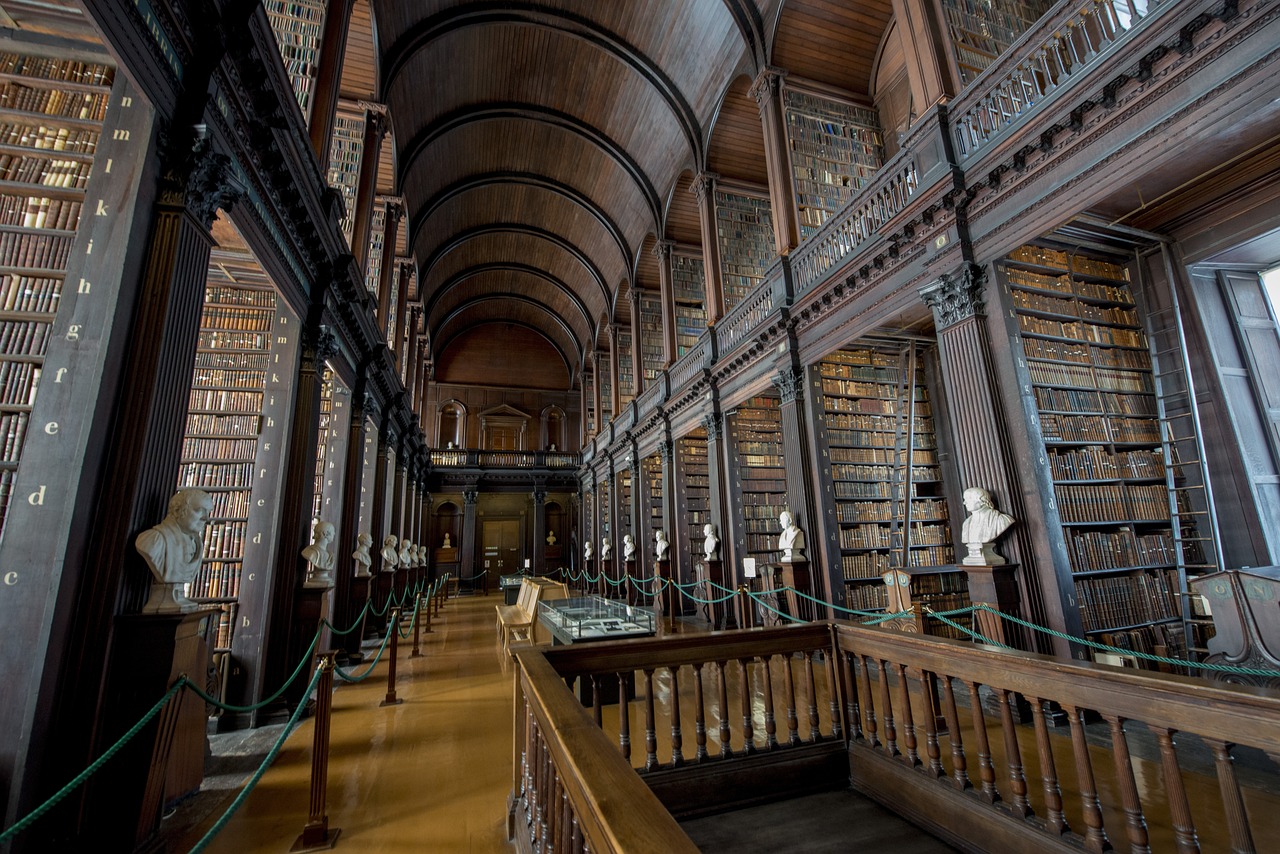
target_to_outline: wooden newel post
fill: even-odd
[[[431,622],[432,614],[432,602],[434,595],[434,586],[431,590],[424,595],[425,603],[424,613],[425,624],[424,631],[431,634],[432,628]]]
[[[414,632],[413,647],[411,653],[410,658],[422,657],[420,650],[421,618],[422,604],[422,596],[418,593],[415,597],[415,605]]]
[[[739,626],[742,628],[755,628],[754,609],[752,599],[751,592],[747,586],[744,584],[738,588],[739,598],[738,602],[739,606]]]
[[[318,654],[318,666],[320,677],[316,691],[315,715],[310,790],[310,811],[309,818],[302,832],[291,847],[290,852],[300,852],[324,850],[333,848],[340,833],[340,828],[329,828],[326,806],[327,794],[327,772],[331,724],[334,668],[336,651],[331,650]]]
[[[380,704],[380,707],[399,704],[404,702],[396,696],[396,671],[400,615],[400,609],[398,606],[392,609],[388,630],[391,632],[388,677],[388,688],[386,696]]]

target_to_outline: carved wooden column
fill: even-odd
[[[545,573],[547,569],[545,555],[545,539],[547,534],[545,505],[547,496],[545,482],[536,482],[531,494],[533,515],[533,555],[532,568],[534,573]]]
[[[625,509],[630,515],[631,523],[629,527],[636,549],[634,573],[639,578],[649,577],[646,569],[652,562],[652,557],[647,554],[652,544],[646,541],[647,527],[644,523],[646,517],[642,515],[643,498],[642,468],[637,446],[633,440],[628,443],[628,456],[627,465],[630,472],[631,485],[630,496],[630,506]]]
[[[601,386],[600,377],[600,355],[598,349],[592,352],[591,356],[593,383],[594,431],[598,434],[603,429],[602,418]]]
[[[382,142],[389,128],[389,123],[383,106],[366,104],[365,123],[358,176],[354,202],[355,210],[351,212],[352,220],[351,248],[360,272],[362,285],[368,273],[373,208],[377,189],[377,180]],[[388,253],[384,244],[384,264]],[[383,300],[381,292],[379,298],[380,310]],[[394,258],[394,247],[389,254]],[[328,160],[321,164],[327,168]],[[385,321],[380,325],[385,329]]]
[[[703,423],[707,436],[707,451],[709,494],[709,510],[710,521],[715,524],[720,543],[721,558],[726,566],[731,566],[733,562],[732,538],[726,528],[726,511],[729,487],[728,478],[727,449],[729,445],[725,435],[725,416],[718,410],[718,403],[708,415],[704,416]],[[695,564],[703,557],[703,542],[697,541],[691,544]]]
[[[677,359],[677,349],[674,294],[671,273],[671,254],[676,242],[669,240],[658,240],[653,250],[658,260],[660,291],[663,356],[663,367],[670,367]]]
[[[349,23],[355,0],[329,0],[321,36],[320,52],[317,62],[317,72],[314,86],[309,127],[311,145],[323,170],[327,172],[336,110],[339,97]]]
[[[405,208],[402,199],[390,198],[384,201],[384,230],[382,262],[379,271],[377,324],[380,331],[396,355],[396,364],[401,363],[404,324],[403,315],[405,287],[404,265],[398,265],[395,253],[400,223],[403,217]],[[390,328],[390,315],[392,283],[399,276],[398,287],[396,325],[394,329]]]
[[[779,255],[787,255],[799,245],[798,215],[792,171],[789,164],[788,143],[781,83],[787,72],[773,67],[764,67],[757,76],[750,89],[750,93],[757,103],[762,124],[764,146],[776,247]]]
[[[700,222],[705,281],[707,322],[710,327],[724,315],[724,304],[719,241],[715,202],[715,185],[719,175],[709,172],[701,172],[694,178],[691,188],[696,197]]]
[[[820,554],[821,540],[815,511],[811,435],[804,408],[805,392],[805,374],[803,368],[792,363],[783,366],[772,380],[780,393],[780,412],[785,466],[787,502],[795,522],[805,534],[805,551],[804,580],[808,581],[809,589],[802,583],[799,567],[795,571],[795,580],[788,584],[826,601],[832,601],[829,590],[819,588],[821,572],[810,573],[809,569]],[[809,602],[801,613],[811,612]],[[800,616],[793,609],[792,616]],[[784,577],[789,568],[784,567]]]
[[[354,576],[356,565],[349,559],[357,545],[357,538],[360,533],[368,533],[371,539],[370,554],[374,557],[382,545],[371,531],[359,531],[360,505],[363,483],[366,425],[373,403],[366,393],[367,380],[365,370],[360,370],[352,395],[352,409],[346,458],[341,509],[342,519],[336,556],[338,569],[335,575],[335,618],[341,629],[349,626],[364,606],[369,590],[369,578]],[[335,637],[334,643],[348,661],[352,656],[359,656],[363,632],[358,629],[345,635]]]
[[[584,367],[579,383],[580,399],[580,411],[579,415],[580,427],[581,444],[585,446],[591,435],[588,429],[588,404],[586,388],[587,387],[586,372]]]
[[[943,39],[947,29],[946,22],[939,19],[938,5],[930,0],[892,0],[894,16],[906,61],[908,79],[911,91],[913,109],[916,114],[922,114],[942,98],[955,96],[962,88],[948,59]]]
[[[422,308],[416,304],[409,309],[408,341],[397,361],[401,364],[405,380],[405,387],[410,395],[409,406],[419,422],[422,406],[421,389],[418,384],[419,320]]]
[[[372,547],[375,578],[371,583],[371,598],[375,606],[381,608],[390,590],[390,581],[393,577],[394,566],[385,566],[380,553],[386,536],[392,533],[387,504],[389,471],[392,465],[391,459],[398,436],[388,406],[386,411],[382,412],[375,463],[372,507],[371,512],[371,530],[374,542]],[[386,621],[386,615],[379,617],[371,612],[366,620],[366,625],[376,628],[380,632]]]
[[[391,510],[390,523],[392,530],[401,539],[407,538],[405,518],[407,476],[406,465],[407,434],[402,432],[396,445],[394,472],[394,480],[392,485]]]
[[[388,340],[395,357],[395,363],[398,369],[402,366],[406,332],[409,323],[408,306],[408,295],[413,276],[413,269],[410,263],[399,263],[398,268],[398,276],[396,310],[396,321],[394,330],[387,329]],[[396,375],[401,375],[399,369]]]
[[[645,389],[645,372],[642,355],[641,336],[641,303],[639,290],[634,285],[629,288],[631,343],[631,350],[633,385],[633,396],[638,398]]]
[[[610,405],[612,416],[615,420],[620,416],[621,400],[620,378],[619,374],[618,331],[615,324],[610,323],[607,328],[607,336],[609,344],[609,361],[608,368],[611,381],[610,396]]]
[[[919,290],[923,300],[934,310],[940,359],[947,395],[950,434],[955,447],[962,488],[983,487],[990,492],[998,507],[1018,520],[1001,545],[1008,562],[1019,564],[1018,579],[1021,597],[1029,619],[1064,631],[1063,601],[1075,591],[1062,589],[1049,561],[1039,564],[1018,474],[1018,464],[1008,444],[1006,422],[997,387],[985,318],[985,272],[981,267],[967,262],[955,275],[944,274]],[[1066,641],[1053,640],[1055,654],[1070,655]],[[1045,565],[1047,578],[1039,576],[1037,565]],[[954,508],[953,513],[963,513],[962,508]]]
[[[473,578],[476,570],[477,513],[478,493],[477,485],[472,484],[463,489],[464,511],[460,573],[461,578]]]
[[[313,294],[311,316],[303,329],[301,354],[295,386],[294,416],[284,459],[284,477],[280,500],[281,512],[279,544],[271,587],[264,657],[265,690],[273,691],[286,680],[306,651],[313,629],[298,610],[301,600],[299,595],[307,573],[307,563],[300,553],[310,543],[316,448],[318,440],[323,376],[326,361],[337,352],[337,343],[332,333],[320,322],[327,288],[317,287]],[[299,676],[286,694],[290,709],[305,699],[303,693],[309,680]]]

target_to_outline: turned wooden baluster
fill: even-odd
[[[667,666],[671,677],[671,711],[672,767],[678,767],[684,764],[684,758],[682,752],[682,728],[680,710],[680,693],[678,681],[678,666]]]
[[[585,842],[582,836],[581,829],[576,815],[572,818],[571,841],[571,845],[570,850],[576,854],[579,852],[584,852],[586,848]]]
[[[601,693],[601,688],[597,674],[591,674],[589,678],[591,686],[594,720],[597,726],[602,726],[603,719],[602,714],[603,701]]]
[[[531,789],[532,773],[531,759],[534,741],[537,734],[537,723],[531,708],[526,704],[525,742],[521,758],[521,804],[527,815],[529,803],[529,794]]]
[[[650,771],[658,768],[655,713],[653,677],[653,668],[644,669],[646,725],[646,753],[645,770]],[[620,673],[619,680],[621,685],[623,678]]]
[[[1026,699],[1030,707],[1034,726],[1046,808],[1046,825],[1049,830],[1060,835],[1070,831],[1063,811],[1063,801],[1056,771],[1056,767],[1043,710],[1042,701],[1038,698],[1027,695]]]
[[[705,704],[702,676],[703,663],[697,663],[693,664],[694,676],[695,703],[696,713],[695,728],[696,734],[696,761],[701,762],[708,758]]]
[[[926,737],[927,772],[931,777],[940,778],[946,775],[945,767],[941,764],[936,711],[934,707],[931,687],[934,677],[930,671],[921,671],[921,690],[924,707],[924,725]]]
[[[862,741],[864,737],[861,724],[858,689],[853,674],[850,653],[840,650],[841,678],[844,690],[846,718],[850,729],[850,740],[855,741]],[[833,705],[837,702],[833,689],[832,696]],[[837,718],[836,711],[833,706],[833,719]]]
[[[854,664],[859,695],[861,699],[862,712],[865,717],[863,724],[866,739],[869,746],[875,748],[880,746],[877,731],[876,709],[869,681],[869,669],[866,665],[864,658],[859,654],[854,654]]]
[[[561,806],[558,827],[559,831],[557,837],[556,851],[563,852],[570,850],[573,815],[566,788],[562,787],[561,792]]]
[[[944,713],[949,732],[948,735],[953,766],[953,780],[956,787],[963,790],[971,788],[972,784],[967,773],[967,762],[963,746],[963,740],[959,725],[957,711],[951,678],[945,675],[939,676],[943,689]]]
[[[728,661],[717,661],[719,702],[719,728],[721,748],[720,753],[721,758],[728,758],[732,756],[731,743],[731,730],[729,718],[726,666]]]
[[[1150,850],[1148,833],[1134,776],[1122,718],[1116,716],[1102,715],[1110,726],[1112,741],[1112,749],[1117,781],[1121,792],[1122,805],[1126,818],[1126,832],[1133,854],[1149,854]]]
[[[1221,796],[1231,842],[1232,854],[1252,854],[1256,850],[1247,818],[1230,751],[1234,745],[1225,741],[1203,738],[1204,742],[1213,751]]]
[[[820,722],[816,692],[812,651],[805,651],[804,655],[806,688],[808,694],[809,730],[809,742],[815,742],[821,739]],[[835,697],[834,684],[830,682],[833,698]],[[835,704],[833,699],[833,712]]]
[[[1012,814],[1018,817],[1027,817],[1033,815],[1027,796],[1028,792],[1021,758],[1016,725],[1013,720],[1011,692],[1003,689],[995,689],[999,699],[1001,714],[1001,721],[1012,799],[1009,807]]]
[[[1147,725],[1156,738],[1160,749],[1163,774],[1177,850],[1181,854],[1198,854],[1200,849],[1194,824],[1179,765],[1173,736],[1176,731],[1167,728]]]
[[[1105,832],[1103,819],[1083,724],[1083,712],[1074,706],[1064,705],[1070,726],[1073,749],[1085,825],[1084,845],[1087,850],[1097,852],[1107,851],[1111,848]]]
[[[752,692],[749,669],[749,659],[738,659],[741,670],[741,708],[743,724],[744,753],[750,755],[756,752],[754,741],[754,730],[752,716]]]
[[[791,657],[788,653],[778,657],[780,658],[784,675],[784,691],[787,701],[788,744],[797,746],[800,742],[798,731],[798,719],[794,679]]]
[[[778,746],[776,735],[776,724],[772,683],[772,675],[771,668],[772,656],[764,656],[761,660],[761,670],[763,685],[766,743],[766,749],[771,750]]]
[[[909,683],[906,666],[900,663],[895,665],[900,689],[900,714],[903,738],[903,744],[906,750],[903,761],[911,767],[917,767],[921,765],[917,750],[918,746],[910,697]]]
[[[538,842],[544,805],[544,792],[546,761],[546,753],[545,742],[541,737],[538,742],[534,780],[532,818],[530,828],[530,840],[535,846]]]
[[[629,762],[631,757],[631,745],[629,711],[629,702],[626,687],[622,680],[619,680],[618,691],[619,715],[619,725],[620,745],[623,757]]]
[[[878,676],[880,707],[880,715],[885,741],[885,752],[891,757],[895,757],[900,754],[897,746],[894,713],[888,681],[888,674],[885,661],[881,659],[876,661]]]
[[[980,796],[989,803],[996,803],[1002,799],[995,786],[995,773],[992,761],[989,739],[978,684],[961,680],[968,690],[971,707],[971,718],[977,742],[978,760],[981,784]]]
[[[550,799],[547,815],[547,822],[544,832],[544,851],[551,851],[556,850],[553,840],[557,838],[559,826],[558,822],[560,815],[562,795],[563,791],[560,776],[553,768],[553,773],[549,795]]]

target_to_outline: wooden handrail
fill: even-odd
[[[517,702],[517,751],[524,740],[519,711],[524,706],[536,724],[557,777],[554,784],[562,790],[581,838],[593,852],[657,851],[692,854],[698,850],[644,782],[638,776],[574,696],[566,688],[562,677],[553,669],[539,650],[520,647],[515,653],[519,669],[516,689],[523,702]],[[538,775],[542,786],[551,784],[545,775]],[[513,800],[519,801],[520,792],[513,792]]]

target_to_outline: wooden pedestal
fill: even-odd
[[[1006,614],[1020,617],[1020,599],[1015,572],[1016,564],[993,565],[961,565],[967,576],[970,601],[973,605],[986,604]],[[974,628],[982,635],[996,642],[1024,649],[1030,649],[1020,632],[1016,635],[1011,631],[1006,631],[1005,621],[985,611],[974,611]]]
[[[812,621],[816,610],[814,603],[797,595],[796,591],[812,596],[810,569],[808,562],[780,563],[782,583],[784,587],[789,588],[785,592],[785,604],[788,614],[795,618]]]

